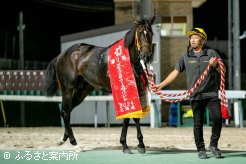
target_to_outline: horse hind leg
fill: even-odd
[[[139,143],[137,146],[137,149],[140,154],[144,154],[146,151],[145,146],[143,141],[143,137],[140,126],[140,119],[139,118],[135,118],[133,119],[136,124],[137,134],[137,136]]]
[[[64,136],[60,138],[59,142],[58,140],[58,145],[62,145],[66,142],[68,138],[68,134],[66,128],[65,129]],[[62,113],[61,111],[61,115],[64,121],[64,118]]]
[[[74,147],[75,145],[75,151],[83,151],[83,148],[78,145],[74,136],[73,133],[70,123],[70,117],[72,109],[73,109],[83,101],[84,99],[94,88],[87,83],[82,83],[84,84],[83,87],[78,87],[76,84],[76,86],[73,90],[69,90],[63,91],[63,106],[61,114],[63,118],[65,126],[65,130],[64,135],[60,144],[63,144],[69,137],[70,142]]]
[[[123,118],[122,132],[121,131],[120,143],[122,144],[123,148],[123,153],[129,154],[133,154],[133,153],[129,147],[128,146],[126,142],[127,131],[128,129],[130,119],[129,118],[125,118],[124,120]]]
[[[62,108],[61,115],[63,119],[65,127],[65,130],[64,135],[62,139],[59,143],[59,144],[63,144],[69,137],[70,143],[74,146],[76,151],[81,151],[80,148],[80,146],[78,145],[73,133],[70,123],[70,118],[71,112],[73,108],[72,103],[73,89],[64,89],[62,93]]]

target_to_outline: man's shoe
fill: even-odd
[[[205,150],[202,150],[198,152],[198,156],[200,159],[204,159],[208,158]]]
[[[219,147],[213,146],[210,145],[208,148],[212,153],[213,154],[215,158],[222,158],[220,149],[217,148]]]

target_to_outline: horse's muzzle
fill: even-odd
[[[152,63],[153,59],[153,53],[151,52],[147,54],[142,54],[141,56],[145,63]]]

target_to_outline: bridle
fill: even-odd
[[[148,46],[149,50],[150,48],[150,53],[152,53],[152,46],[149,42],[148,44],[148,40],[147,36],[148,32],[149,31],[147,26],[146,25],[142,25],[142,26],[137,27],[135,34],[135,41],[137,52],[139,55],[140,59],[146,58],[146,56],[142,51],[142,49],[144,46]],[[147,41],[143,43],[139,42],[139,33],[144,33],[144,40]]]

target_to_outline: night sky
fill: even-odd
[[[207,2],[205,3],[199,8],[193,10],[194,18],[194,27],[203,27],[206,31],[208,35],[208,40],[214,40],[216,36],[217,40],[228,40],[228,0],[207,0]],[[242,35],[244,30],[245,32],[246,30],[246,11],[245,13],[246,5],[246,1],[244,0],[240,0],[240,35]],[[244,62],[246,61],[246,38],[241,40],[240,39],[241,53],[241,71],[245,73],[246,73],[246,68],[243,63]]]
[[[194,18],[194,26],[204,27],[203,28],[207,30],[208,35],[208,39],[213,40],[215,36],[216,37],[220,40],[227,40],[228,38],[228,0],[207,0],[207,2],[205,3],[199,8],[193,10]],[[246,1],[244,0],[240,0],[240,17],[241,35],[243,31],[246,31],[246,15],[245,11],[246,5]]]
[[[77,32],[85,31],[102,27],[114,25],[114,5],[113,0],[62,0],[62,2],[70,2],[79,5],[75,7],[66,7],[50,3],[49,2],[54,0],[2,0],[0,6],[0,58],[5,57],[11,59],[18,59],[18,33],[17,29],[18,23],[18,13],[21,9],[24,14],[24,19],[25,29],[24,33],[25,41],[24,39],[25,47],[25,60],[32,60],[49,61],[57,55],[60,51],[60,36]],[[197,9],[194,9],[194,27],[203,27],[208,34],[208,39],[212,40],[216,37],[220,40],[226,40],[228,35],[227,12],[227,0],[207,0],[207,2]],[[246,28],[246,15],[243,11],[246,7],[246,0],[240,0],[241,16],[241,34]],[[13,41],[14,35],[16,39],[15,52],[13,52]],[[241,40],[241,47],[246,46],[246,39]],[[245,50],[241,48],[241,55],[246,57]],[[6,40],[7,35],[7,48],[3,46]],[[83,4],[84,8],[77,7]]]
[[[67,34],[78,32],[85,31],[102,27],[114,25],[114,7],[113,0],[105,0],[102,2],[99,0],[64,0],[61,2],[74,2],[74,4],[78,3],[78,5],[83,4],[84,8],[78,7],[70,7],[55,5],[44,2],[49,2],[49,0],[5,0],[1,1],[0,10],[0,46],[0,57],[4,57],[4,45],[6,33],[8,37],[7,58],[18,58],[18,47],[16,47],[16,53],[12,53],[12,44],[13,36],[16,36],[16,46],[18,44],[18,33],[17,29],[18,23],[18,14],[21,9],[23,11],[25,28],[24,33],[24,42],[25,46],[24,48],[25,60],[34,60],[49,61],[57,55],[60,51],[60,36]],[[89,5],[90,9],[85,8]]]

